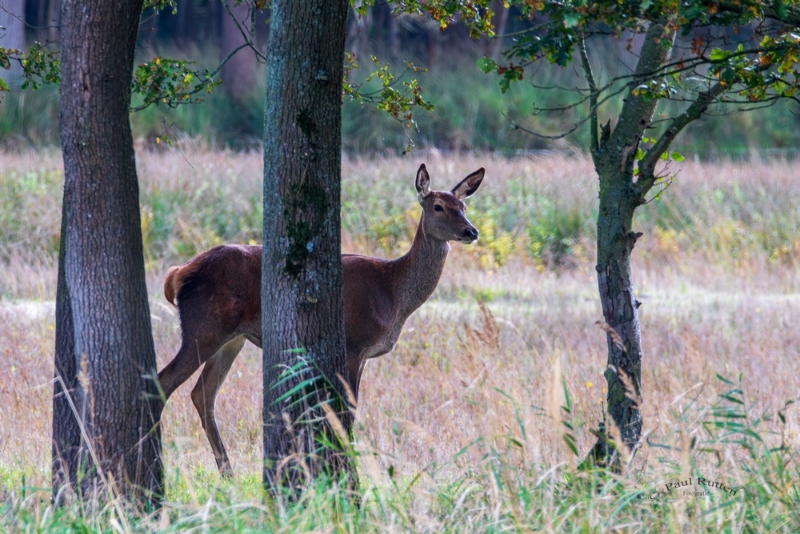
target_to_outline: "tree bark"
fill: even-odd
[[[56,340],[53,406],[53,430],[51,475],[53,492],[56,497],[62,488],[73,488],[77,486],[78,473],[81,462],[81,437],[80,426],[76,423],[81,419],[77,412],[78,400],[75,394],[78,388],[78,359],[74,349],[73,328],[70,297],[67,289],[64,263],[66,254],[66,226],[68,205],[65,197],[62,201],[62,219],[58,267],[56,323]]]
[[[304,473],[313,477],[321,472],[336,473],[349,469],[349,459],[332,448],[319,447],[323,436],[336,441],[330,423],[321,412],[320,403],[331,402],[346,434],[352,426],[352,416],[347,407],[341,378],[347,375],[343,318],[343,283],[340,254],[341,86],[348,0],[310,0],[299,2],[273,1],[267,64],[264,157],[264,234],[262,285],[262,323],[264,379],[264,482],[269,488],[285,484],[296,487]],[[308,363],[302,373],[296,367],[291,380],[281,380],[281,372],[298,362],[300,355]],[[279,399],[304,380],[307,385],[289,398]],[[306,396],[301,403],[297,397],[301,393]]]
[[[54,465],[67,466],[63,473],[53,472],[56,492],[65,484],[76,485],[84,496],[107,487],[142,501],[156,501],[163,491],[159,420],[162,404],[158,391],[155,356],[143,258],[138,185],[129,116],[132,71],[142,0],[63,0],[62,5],[62,66],[60,130],[65,172],[64,199],[58,292],[55,367],[75,402],[75,410],[64,404],[69,397],[63,395],[55,397],[53,429]],[[58,380],[55,393],[63,393]]]
[[[641,234],[634,233],[632,228],[635,209],[643,203],[643,194],[634,181],[635,156],[644,131],[649,126],[658,101],[633,95],[633,89],[640,85],[646,76],[659,68],[669,59],[674,35],[664,25],[654,24],[648,28],[640,54],[638,65],[616,127],[612,133],[607,126],[598,147],[593,150],[593,158],[600,182],[600,192],[597,228],[597,263],[598,285],[607,335],[608,359],[605,375],[608,385],[607,395],[608,411],[628,452],[634,452],[641,436],[642,421],[639,403],[642,392],[641,372],[643,355],[638,310],[640,303],[635,299],[630,261],[635,242]]]

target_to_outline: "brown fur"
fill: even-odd
[[[261,262],[262,250],[261,246],[221,245],[203,252],[182,266],[170,268],[165,278],[164,293],[167,300],[179,309],[183,343],[175,357],[158,375],[166,399],[204,363],[203,372],[191,394],[221,471],[230,475],[230,466],[214,417],[215,398],[245,339],[261,347]],[[407,318],[431,296],[440,278],[450,246],[448,241],[473,242],[479,234],[465,217],[463,200],[478,189],[484,173],[483,168],[464,179],[451,192],[429,190],[427,172],[423,164],[417,175],[417,193],[423,212],[415,239],[407,254],[394,260],[385,260],[358,255],[342,255],[344,286],[344,312],[348,384],[356,400],[365,360],[385,354],[393,350]]]
[[[182,276],[180,276],[181,266],[173,266],[168,271],[165,277],[163,289],[166,300],[171,304],[176,307],[175,298],[182,282]]]
[[[163,291],[167,301],[174,306],[178,307],[175,301],[186,278],[201,269],[207,258],[216,249],[210,249],[199,254],[186,263],[180,266],[174,266],[170,268],[165,276]]]

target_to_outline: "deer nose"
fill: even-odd
[[[465,229],[463,233],[464,237],[468,238],[473,241],[477,240],[478,238],[479,233],[477,229],[471,226]]]

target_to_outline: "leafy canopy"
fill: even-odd
[[[581,45],[591,39],[609,37],[627,40],[629,50],[635,35],[644,33],[650,24],[663,24],[688,45],[675,48],[672,59],[650,72],[634,73],[614,78],[593,91],[600,101],[607,92],[621,93],[619,83],[636,83],[636,95],[652,98],[691,101],[710,85],[722,84],[719,102],[731,104],[767,103],[783,98],[795,98],[800,82],[797,73],[797,64],[800,57],[800,0],[765,1],[651,0],[550,1],[516,0],[522,14],[530,23],[527,29],[517,34],[511,47],[504,52],[504,62],[482,57],[477,63],[481,70],[501,74],[501,89],[505,91],[512,82],[523,79],[526,68],[543,61],[565,67],[575,60]],[[673,41],[664,38],[662,46],[671,47]],[[590,100],[585,94],[575,105]]]

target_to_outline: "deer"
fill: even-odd
[[[247,340],[261,348],[261,301],[262,245],[219,245],[199,254],[183,265],[169,268],[164,281],[164,297],[178,310],[181,330],[181,345],[175,356],[157,375],[165,401],[203,365],[203,369],[191,395],[222,476],[232,476],[233,472],[216,423],[214,410],[216,397],[235,359]],[[477,191],[484,177],[484,167],[470,174],[449,191],[432,191],[427,167],[423,163],[416,173],[415,188],[422,213],[413,242],[408,252],[399,258],[389,260],[355,254],[342,254],[344,311],[347,372],[345,379],[353,397],[357,400],[360,381],[367,360],[387,354],[395,348],[406,321],[433,293],[442,274],[452,240],[471,245],[478,240],[479,232],[466,217],[464,200]]]

